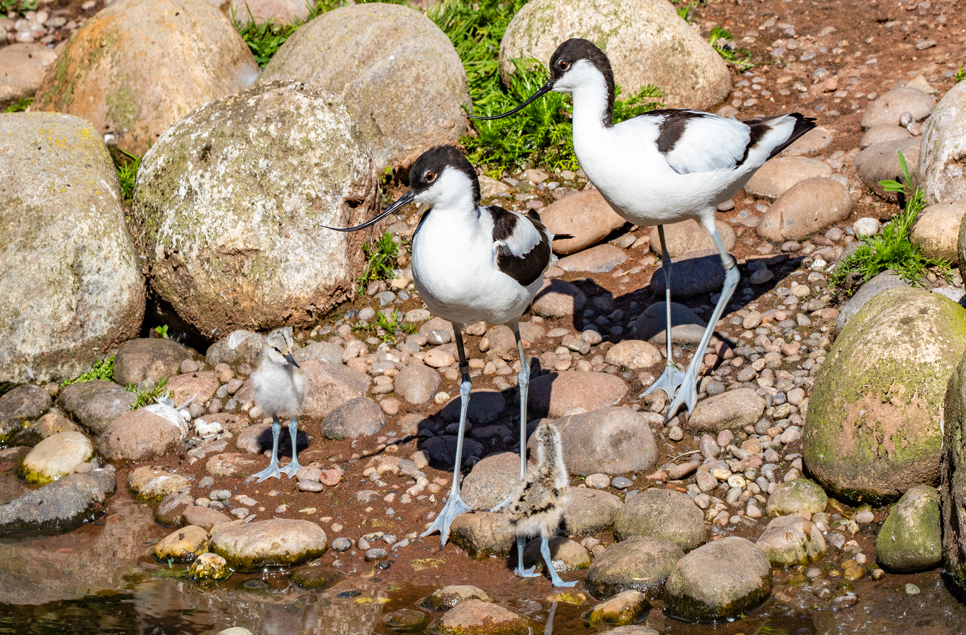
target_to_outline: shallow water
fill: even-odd
[[[305,591],[293,586],[281,572],[262,577],[237,575],[219,587],[207,591],[190,581],[160,577],[158,571],[146,574],[127,594],[94,596],[33,606],[0,604],[0,634],[34,635],[87,634],[129,635],[210,634],[231,626],[242,626],[261,635],[318,634],[322,635],[391,634],[395,632],[384,624],[384,616],[403,608],[421,610],[435,620],[440,614],[420,608],[419,601],[435,587],[400,585],[377,578],[348,577],[326,591]],[[817,610],[807,591],[776,585],[776,592],[764,606],[735,622],[713,625],[686,624],[663,616],[658,602],[642,622],[667,635],[780,635],[885,634],[945,635],[966,632],[966,607],[957,603],[944,587],[937,571],[919,574],[888,576],[880,582],[861,580],[854,584],[860,600],[856,606],[841,611]],[[560,602],[555,605],[546,598],[551,587],[541,577],[526,585],[531,594],[492,593],[499,604],[530,619],[533,633],[592,633],[607,629],[589,629],[579,618],[591,605],[575,606]],[[908,596],[905,585],[914,582],[922,592]],[[551,630],[545,629],[551,608],[554,612]]]

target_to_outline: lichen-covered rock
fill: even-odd
[[[247,88],[258,76],[258,67],[250,51],[225,14],[203,0],[122,0],[100,11],[74,33],[54,64],[48,71],[32,105],[33,111],[54,111],[72,114],[90,121],[101,135],[112,134],[122,150],[141,156],[163,132],[197,106]]]
[[[40,387],[31,385],[22,385],[0,396],[0,441],[5,441],[10,437],[21,431],[26,422],[40,418],[52,405],[52,401],[48,393]]]
[[[407,167],[423,152],[436,145],[456,143],[469,130],[464,107],[472,108],[465,71],[449,38],[425,15],[408,7],[379,3],[352,5],[324,13],[299,29],[276,53],[259,79],[259,83],[283,79],[301,80],[316,88],[341,94],[363,141],[369,147],[378,170]]]
[[[230,527],[212,534],[209,546],[211,551],[223,557],[234,570],[241,572],[255,572],[267,567],[279,567],[296,565],[321,556],[327,549],[325,532],[316,524],[306,520],[274,519]]]
[[[153,552],[154,556],[163,562],[172,562],[181,564],[193,562],[199,555],[207,550],[209,536],[207,530],[194,525],[188,525],[173,532],[154,545]]]
[[[607,597],[631,589],[641,592],[649,599],[657,599],[662,596],[664,583],[679,560],[684,556],[684,552],[675,544],[663,539],[647,537],[643,538],[631,538],[608,547],[595,558],[588,571],[585,582],[588,591],[599,597]]]
[[[83,433],[75,431],[66,431],[54,435],[37,444],[24,458],[20,470],[20,476],[28,482],[42,484],[49,483],[69,474],[81,463],[89,461],[93,454],[93,447],[90,441]]]
[[[468,585],[452,585],[442,587],[436,590],[424,599],[420,604],[424,607],[433,610],[442,610],[452,608],[462,602],[475,599],[487,602],[493,602],[492,598],[484,591],[474,586]]]
[[[614,535],[619,540],[637,537],[659,538],[675,544],[687,553],[705,543],[707,539],[703,513],[688,495],[674,490],[660,489],[649,489],[627,500],[615,518]]]
[[[828,497],[822,488],[817,484],[807,479],[800,478],[782,484],[769,497],[765,512],[770,516],[780,516],[805,512],[812,514],[824,512],[828,503]]]
[[[195,580],[203,580],[224,581],[231,577],[233,572],[225,559],[218,555],[213,553],[201,553],[192,563],[188,571],[191,578]],[[242,631],[250,633],[247,629],[233,628],[220,632],[229,635],[242,635]],[[236,634],[229,631],[238,631]]]
[[[942,562],[942,534],[939,492],[931,486],[921,485],[912,488],[905,493],[891,511],[881,528],[876,540],[876,553],[878,561],[887,570],[899,573],[906,573],[934,568]]]
[[[473,599],[459,604],[441,617],[432,627],[432,631],[442,635],[525,635],[531,631],[527,619],[493,603],[480,600]]]
[[[75,529],[104,509],[105,500],[115,492],[115,474],[101,469],[85,473],[71,474],[22,496],[0,507],[0,536],[28,532],[67,532]]]
[[[0,116],[0,182],[4,187],[0,202],[0,359],[0,385],[55,381],[73,378],[90,369],[91,364],[124,341],[137,336],[144,312],[144,284],[133,244],[125,224],[116,172],[99,134],[86,121],[68,115],[31,112]]]
[[[826,544],[820,529],[810,521],[799,515],[790,515],[776,518],[769,522],[756,544],[765,554],[773,566],[789,566],[802,565],[822,559],[826,552]]]
[[[341,227],[359,224],[374,215],[378,204],[378,182],[373,164],[340,97],[318,91],[298,82],[270,82],[203,105],[166,131],[142,160],[132,212],[132,227],[154,291],[203,336],[214,339],[239,327],[266,329],[278,326],[308,324],[350,294],[365,257],[361,245],[369,237],[369,232],[342,233],[325,230],[322,225]]]
[[[719,54],[702,37],[674,12],[669,4],[660,0],[591,0],[535,0],[525,4],[508,26],[500,47],[500,67],[504,80],[515,71],[513,59],[534,58],[545,66],[558,45],[570,38],[581,37],[590,40],[608,55],[614,68],[615,80],[628,95],[651,83],[664,91],[662,101],[669,107],[707,108],[723,100],[730,91],[730,74]]]
[[[133,498],[143,501],[161,501],[173,493],[189,485],[189,480],[184,476],[167,471],[161,468],[149,466],[144,466],[135,469],[128,475],[127,486]]]
[[[966,533],[963,529],[966,525],[966,353],[958,364],[949,382],[944,402],[945,423],[943,441],[944,452],[941,467],[941,483],[940,492],[942,519],[942,555],[946,581],[950,589],[960,597],[966,597]]]
[[[645,595],[635,590],[629,590],[618,594],[590,609],[582,618],[589,626],[594,627],[605,625],[615,625],[622,626],[631,625],[639,621],[646,614],[650,607]]]
[[[714,622],[733,619],[752,610],[764,602],[770,595],[772,583],[771,567],[765,553],[747,539],[738,537],[726,537],[705,545],[684,556],[677,564],[665,584],[664,611],[667,615],[690,622]]]
[[[807,468],[822,486],[848,501],[874,503],[897,499],[912,486],[937,482],[939,475],[943,412],[942,399],[953,371],[966,349],[966,309],[938,294],[910,288],[893,288],[874,297],[853,317],[832,346],[813,387],[803,433],[803,455]]]
[[[919,183],[923,190],[929,203],[966,200],[966,171],[962,165],[966,156],[966,140],[961,133],[966,125],[966,83],[960,82],[951,88],[941,100],[923,126],[922,139],[918,160]]]

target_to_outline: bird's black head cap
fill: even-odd
[[[612,127],[612,117],[615,95],[615,85],[612,67],[605,53],[592,42],[581,38],[572,38],[559,45],[551,57],[549,65],[550,79],[554,83],[564,76],[578,61],[585,60],[591,64],[601,73],[605,80],[608,96],[608,105],[603,117],[605,126]]]
[[[410,189],[417,195],[431,187],[436,180],[447,167],[461,171],[470,179],[473,189],[474,203],[479,204],[481,198],[479,180],[473,167],[462,153],[455,147],[441,144],[423,153],[414,163],[409,170],[409,179]]]

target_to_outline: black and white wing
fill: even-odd
[[[630,121],[657,127],[656,148],[674,171],[681,174],[734,169],[744,164],[751,157],[759,165],[779,152],[815,126],[814,121],[797,113],[745,120],[732,119],[694,110],[654,110]]]
[[[491,215],[493,230],[492,234],[494,255],[498,269],[525,287],[536,281],[549,265],[552,256],[550,243],[554,235],[541,223],[537,214],[531,210],[526,216],[519,213],[506,210],[500,207],[491,205],[482,208],[483,212]]]

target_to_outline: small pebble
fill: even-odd
[[[333,540],[332,545],[332,549],[337,552],[345,552],[352,548],[352,542],[349,538],[341,537]]]

